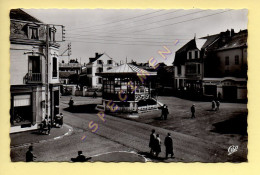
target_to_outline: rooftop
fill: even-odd
[[[30,15],[21,9],[11,9],[10,12],[10,19],[16,20],[27,21],[39,23],[43,23],[41,21]]]
[[[96,75],[103,76],[107,75],[124,74],[141,75],[144,75],[153,76],[158,74],[155,72],[151,72],[138,67],[128,63],[127,64],[123,64],[107,71],[108,72],[99,73]]]

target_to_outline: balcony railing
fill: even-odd
[[[26,78],[27,81],[25,82],[30,83],[41,83],[42,81],[42,74],[40,73],[27,73]]]

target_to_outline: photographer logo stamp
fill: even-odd
[[[238,148],[238,146],[233,145],[229,147],[228,150],[228,155],[230,155],[236,152],[237,152]]]

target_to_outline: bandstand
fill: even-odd
[[[154,91],[155,83],[155,77],[157,74],[156,72],[152,72],[141,69],[131,64],[124,64],[105,72],[95,74],[102,77],[102,89],[103,93],[102,98],[102,104],[105,111],[111,111],[111,105],[113,104],[114,109],[116,109],[111,112],[145,112],[151,110],[158,109],[157,102],[154,97],[155,95]]]

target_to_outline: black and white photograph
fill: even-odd
[[[10,148],[10,162],[68,162],[72,163],[83,162],[157,162],[161,163],[176,162],[194,163],[192,162],[212,163],[226,162],[237,163],[248,162],[248,119],[247,98],[248,66],[247,60],[248,18],[248,9],[242,9],[168,9],[32,9],[17,8],[10,10]]]

